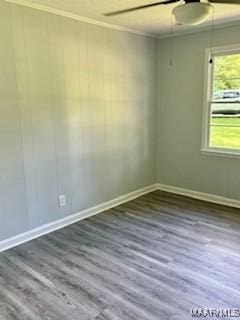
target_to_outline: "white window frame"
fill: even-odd
[[[204,90],[203,113],[202,139],[201,153],[208,155],[213,155],[231,157],[240,159],[240,150],[235,149],[225,148],[210,147],[209,143],[210,141],[210,131],[211,109],[211,103],[213,87],[213,64],[209,63],[211,57],[230,54],[239,53],[240,55],[240,44],[231,45],[220,47],[209,48],[205,49],[205,59],[204,82]]]

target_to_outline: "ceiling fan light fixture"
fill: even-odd
[[[199,2],[189,2],[191,3],[182,4],[178,6],[173,9],[173,14],[175,17],[176,21],[180,23],[180,24],[189,25],[197,25],[202,23],[207,20],[211,13],[212,8],[211,4],[207,3]]]

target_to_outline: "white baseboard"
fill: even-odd
[[[240,201],[238,200],[228,198],[215,195],[211,194],[204,193],[187,189],[161,184],[157,184],[157,189],[163,191],[186,196],[196,199],[223,205],[238,208],[240,208]]]
[[[23,233],[0,242],[0,253],[11,248],[19,245],[39,237],[70,225],[79,221],[107,210],[134,199],[151,192],[157,190],[157,184],[153,184],[155,185],[148,186],[117,198],[99,205],[90,208],[64,218]]]
[[[240,208],[240,201],[219,196],[200,192],[182,188],[161,184],[153,184],[153,185],[140,189],[112,200],[69,216],[34,229],[10,238],[0,242],[0,252],[4,251],[44,235],[65,227],[74,223],[112,208],[129,201],[139,197],[145,194],[158,190],[164,191],[172,193],[186,196],[197,199],[206,201],[231,207]]]

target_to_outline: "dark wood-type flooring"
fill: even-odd
[[[190,309],[199,307],[240,308],[240,210],[212,204],[184,197],[158,191],[147,195],[43,237],[0,254],[0,320],[7,320],[166,320],[182,320],[191,319]]]

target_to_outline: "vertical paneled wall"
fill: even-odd
[[[205,51],[210,45],[211,35],[210,31],[206,31],[174,37],[172,40],[169,38],[159,40],[158,62],[159,70],[158,86],[159,100],[158,123],[158,179],[159,183],[224,197],[232,199],[240,200],[240,188],[239,159],[224,156],[208,155],[201,153],[202,128],[204,87]],[[236,26],[220,28],[214,31],[214,46],[223,46],[239,43],[240,25]],[[170,52],[171,43],[172,41],[172,66],[169,66]]]
[[[125,32],[117,31],[85,23],[40,11],[0,1],[0,153],[0,241],[7,238],[125,194],[151,184],[155,183],[156,153],[156,47],[155,40]],[[58,194],[65,194],[67,199],[67,207],[58,208]]]

